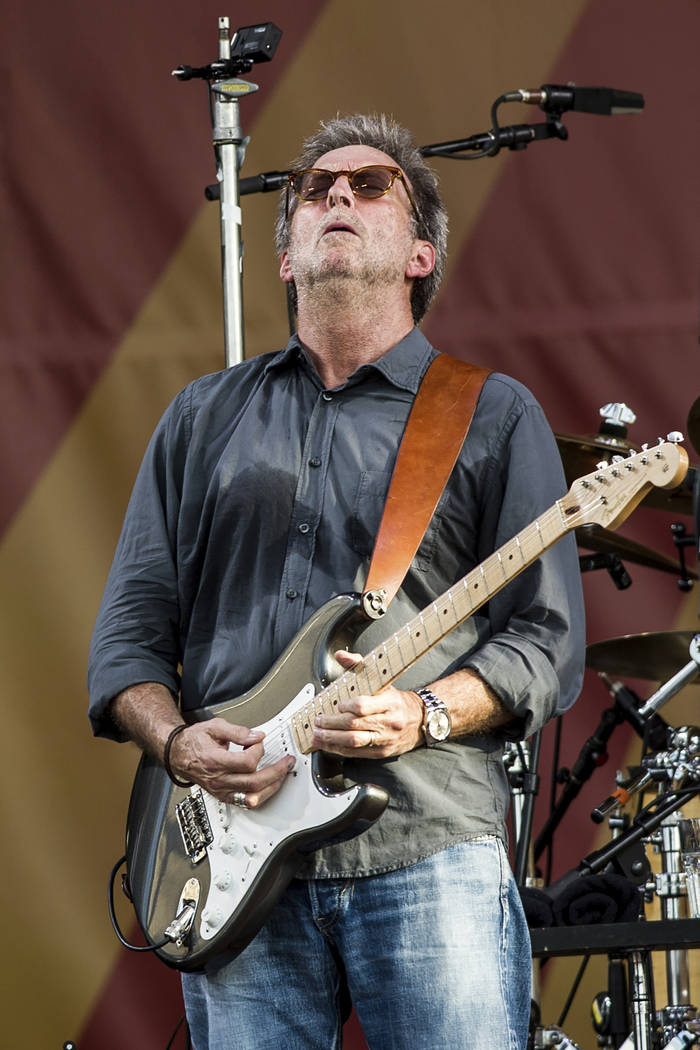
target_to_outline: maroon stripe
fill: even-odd
[[[0,344],[0,446],[1,452],[0,531],[20,505],[203,202],[203,188],[215,178],[206,92],[203,82],[177,83],[169,72],[183,61],[195,67],[217,59],[217,5],[205,0],[196,4],[140,4],[137,19],[115,12],[108,20],[90,5],[42,5],[41,10],[13,4],[4,62],[10,88],[8,169],[9,219],[4,235],[7,316]],[[270,0],[263,15],[285,30],[272,63],[254,67],[261,90],[242,103],[244,128],[250,128],[325,0],[297,0],[292,19],[285,0]],[[250,1],[237,4],[238,25],[254,24],[260,17],[259,5]]]

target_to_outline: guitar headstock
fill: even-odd
[[[657,445],[626,456],[614,456],[610,463],[601,462],[596,470],[574,482],[568,492],[558,503],[568,529],[588,524],[595,524],[612,529],[617,528],[653,487],[676,488],[687,474],[689,462],[687,453],[681,445],[682,435],[672,432],[666,440],[660,439]]]

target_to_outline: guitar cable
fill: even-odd
[[[131,951],[142,952],[152,952],[164,947],[172,941],[167,937],[160,942],[152,945],[137,946],[130,943],[126,940],[121,931],[116,915],[114,897],[114,887],[116,876],[118,871],[126,861],[126,855],[123,855],[114,865],[110,874],[108,886],[108,907],[110,919],[113,929],[118,939],[123,946]],[[125,890],[125,894],[130,899],[130,894]]]

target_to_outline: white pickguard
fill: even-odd
[[[207,848],[210,871],[210,889],[201,914],[200,935],[204,941],[217,935],[239,905],[263,865],[274,851],[288,838],[321,826],[343,814],[355,801],[361,787],[352,787],[338,794],[324,792],[314,780],[312,756],[303,754],[297,749],[290,726],[293,714],[312,699],[316,691],[310,683],[274,718],[258,727],[269,737],[281,738],[283,751],[296,757],[296,765],[279,791],[256,810],[250,810],[221,802],[208,793],[203,793],[214,840]]]

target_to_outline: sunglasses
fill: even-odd
[[[290,173],[287,177],[287,192],[285,217],[289,217],[289,187],[297,198],[305,202],[318,201],[325,198],[338,177],[346,176],[354,196],[364,199],[377,199],[387,194],[397,178],[401,180],[417,221],[420,222],[420,216],[404,175],[400,168],[383,165],[371,165],[351,170],[332,171],[323,169],[311,168]]]

